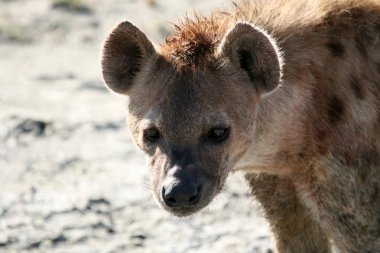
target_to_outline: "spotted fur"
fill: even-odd
[[[178,216],[188,215],[206,206],[221,189],[226,178],[230,172],[239,170],[245,173],[253,195],[261,204],[274,234],[277,251],[281,253],[331,252],[331,241],[342,252],[378,252],[380,248],[380,27],[380,2],[376,0],[241,0],[228,12],[215,12],[209,17],[199,15],[184,19],[156,50],[141,31],[128,22],[122,23],[112,32],[105,45],[103,56],[103,73],[108,86],[114,91],[129,96],[128,122],[134,141],[149,156],[153,193],[162,207]],[[207,179],[206,190],[200,204],[191,209],[173,210],[164,205],[160,193],[162,182],[172,175],[174,171],[185,171],[189,177]],[[211,146],[206,134],[215,127],[228,127],[230,134],[225,143]],[[162,135],[156,144],[144,142],[143,133],[149,127],[155,127]]]

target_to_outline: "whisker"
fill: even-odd
[[[152,185],[150,180],[146,178],[144,178],[141,184],[141,186],[145,189],[151,190],[152,189]]]

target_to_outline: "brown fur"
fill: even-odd
[[[173,35],[167,37],[161,47],[162,54],[169,60],[174,62],[180,66],[198,66],[203,63],[210,63],[211,59],[215,52],[223,37],[224,33],[221,29],[225,29],[225,25],[219,22],[220,20],[218,17],[214,16],[209,19],[197,15],[195,20],[187,18],[179,25],[175,27],[175,31]]]
[[[343,252],[378,252],[380,248],[380,64],[380,2],[373,0],[318,0],[246,0],[238,3],[231,12],[214,13],[212,17],[197,16],[193,19],[186,18],[156,51],[152,53],[152,45],[143,33],[128,22],[121,24],[110,36],[105,45],[103,61],[103,72],[108,86],[115,91],[129,96],[128,122],[134,141],[149,155],[153,191],[158,201],[164,208],[178,216],[188,215],[206,206],[220,190],[229,172],[236,170],[244,171],[254,196],[262,205],[275,237],[278,252],[330,252],[330,239]],[[195,178],[204,183],[204,195],[201,202],[193,208],[171,209],[163,204],[160,194],[162,183],[169,178],[177,178],[178,171],[186,173],[187,178]],[[231,133],[224,143],[214,144],[207,139],[209,131],[216,127],[228,127]],[[157,143],[148,143],[144,138],[144,131],[149,128],[159,129],[160,137]]]

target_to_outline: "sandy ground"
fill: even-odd
[[[128,20],[141,27],[156,44],[170,31],[170,24],[194,9],[206,13],[215,8],[228,8],[229,1],[194,0],[180,1],[94,0],[70,1],[83,4],[70,6],[54,5],[54,0],[0,0],[0,222],[0,252],[30,252],[73,253],[78,252],[195,253],[234,253],[273,252],[268,225],[262,217],[257,203],[251,199],[241,175],[231,177],[224,192],[205,210],[193,217],[185,219],[174,218],[158,207],[152,199],[144,157],[132,143],[125,122],[125,98],[112,94],[104,88],[100,70],[100,49],[105,36],[119,21]]]

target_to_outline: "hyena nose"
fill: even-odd
[[[176,181],[170,183],[163,186],[162,191],[162,197],[165,204],[169,207],[190,207],[196,205],[199,201],[201,197],[202,186],[200,183],[181,181]]]

